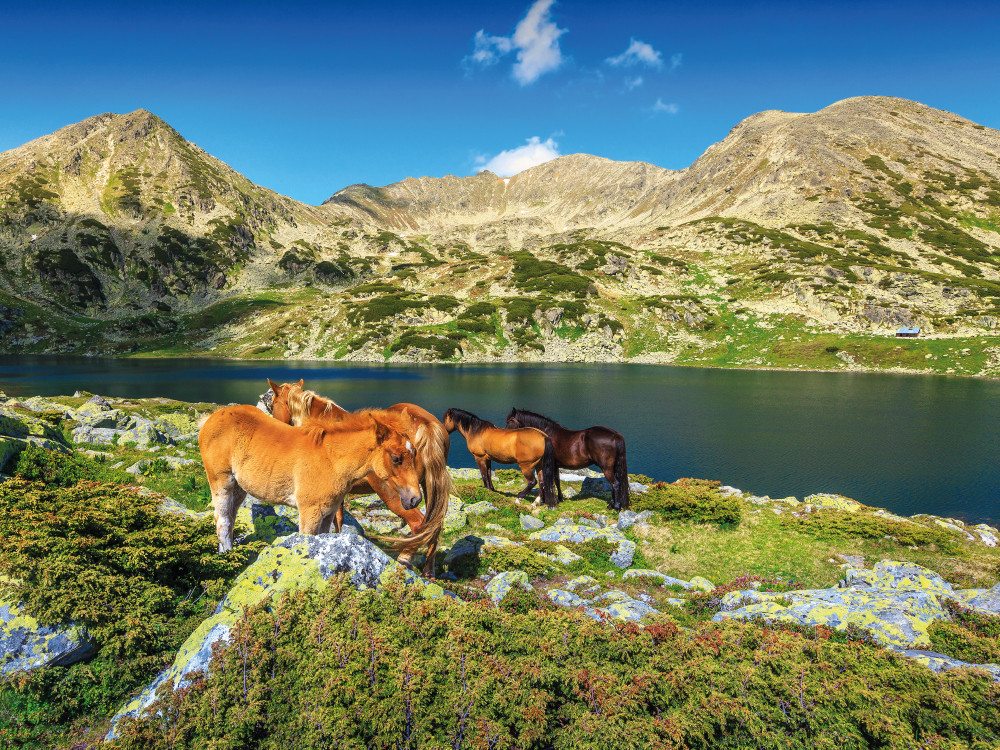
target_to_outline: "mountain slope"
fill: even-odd
[[[899,367],[980,373],[1000,368],[1000,349],[986,345],[1000,323],[1000,133],[949,113],[890,97],[857,97],[808,114],[766,111],[744,120],[688,168],[676,172],[640,162],[619,162],[582,154],[564,156],[505,179],[486,172],[471,177],[411,178],[383,187],[352,185],[313,208],[259,187],[188,142],[152,114],[100,115],[0,155],[0,234],[5,274],[0,286],[0,325],[6,350],[175,351],[205,350],[224,355],[412,359],[580,359],[696,362],[736,366]],[[921,325],[947,342],[888,346],[883,335],[902,325]]]

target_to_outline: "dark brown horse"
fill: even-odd
[[[621,434],[609,428],[598,426],[576,431],[566,429],[553,420],[530,411],[515,409],[507,416],[506,428],[534,427],[545,432],[551,440],[555,451],[556,462],[560,467],[576,469],[595,464],[601,469],[612,487],[612,497],[609,503],[609,509],[619,510],[628,509],[630,502],[625,440]],[[563,498],[557,475],[556,485],[560,502]]]

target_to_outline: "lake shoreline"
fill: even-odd
[[[609,365],[629,365],[729,371],[823,373],[844,374],[868,374],[905,375],[924,377],[931,376],[1000,382],[1000,375],[953,373],[917,370],[903,367],[883,368],[873,368],[856,365],[849,368],[839,369],[805,367],[755,366],[727,366],[660,361],[610,360],[583,361],[565,360],[529,360],[512,358],[449,360],[362,359],[329,359],[293,356],[279,360],[283,362],[311,362],[335,364],[345,364],[405,366],[444,365],[452,366],[471,365],[584,365],[588,366]],[[139,353],[126,355],[84,354],[32,354],[29,356],[75,357],[94,359],[140,360],[169,359],[196,359],[251,363],[256,362],[273,362],[278,360],[223,356],[215,354],[200,354],[194,352],[182,354]]]

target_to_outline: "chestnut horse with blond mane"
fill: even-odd
[[[447,512],[451,483],[446,464],[450,446],[450,436],[434,415],[415,404],[399,403],[382,410],[380,414],[407,413],[413,425],[412,431],[406,434],[412,441],[416,451],[416,464],[424,494],[426,515],[419,510],[419,496],[414,504],[407,503],[395,491],[372,474],[358,480],[351,488],[352,492],[376,492],[386,506],[409,525],[411,535],[407,540],[395,542],[394,547],[404,550],[401,562],[411,556],[423,545],[427,545],[426,559],[423,570],[425,577],[434,577],[437,546]],[[304,382],[277,384],[268,379],[272,395],[268,408],[272,415],[281,422],[298,425],[310,420],[326,425],[334,426],[351,414],[331,400],[303,388]]]
[[[370,474],[410,503],[418,501],[420,492],[415,453],[406,437],[368,412],[350,415],[335,426],[310,425],[295,427],[278,422],[252,406],[238,405],[223,408],[202,419],[199,424],[199,445],[212,496],[220,553],[232,550],[234,517],[248,492],[263,502],[294,507],[299,511],[300,533],[315,534],[328,532],[332,523],[340,531],[344,498],[355,481]],[[405,411],[396,419],[406,431],[413,428]]]

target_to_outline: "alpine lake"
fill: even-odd
[[[124,398],[162,397],[186,401],[254,404],[267,388],[266,377],[280,383],[304,378],[306,386],[350,409],[414,401],[440,417],[448,407],[460,407],[502,426],[512,406],[539,412],[574,430],[601,423],[622,432],[626,439],[629,471],[669,482],[681,477],[711,478],[759,495],[803,497],[816,492],[836,493],[903,515],[927,513],[996,525],[1000,519],[1000,382],[982,379],[898,375],[705,369],[654,365],[528,364],[454,365],[365,365],[316,361],[243,361],[199,359],[119,359],[45,356],[0,356],[0,389],[9,396],[70,395],[77,390]],[[461,436],[454,432],[449,465],[475,467]]]

